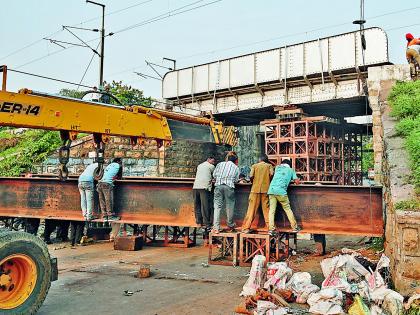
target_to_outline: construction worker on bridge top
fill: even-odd
[[[419,66],[420,64],[420,38],[414,38],[414,37],[411,33],[407,33],[406,36],[407,44],[406,55],[407,61],[411,64],[415,61]]]
[[[270,180],[274,173],[273,166],[269,162],[267,155],[263,154],[260,158],[258,163],[252,165],[250,173],[250,178],[252,182],[251,193],[250,191],[248,209],[242,225],[242,233],[251,233],[250,227],[257,213],[259,206],[261,205],[263,216],[268,229],[269,223],[269,199],[267,194],[270,184]]]
[[[269,233],[272,237],[277,235],[275,223],[275,216],[277,207],[277,203],[280,203],[290,223],[292,228],[292,232],[296,233],[301,230],[296,221],[295,217],[291,208],[289,199],[287,193],[287,189],[290,183],[293,182],[296,184],[300,184],[300,181],[295,172],[292,166],[291,160],[287,159],[283,159],[280,165],[276,167],[274,176],[272,180],[268,191],[270,208],[269,211]]]

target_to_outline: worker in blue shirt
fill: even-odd
[[[270,184],[268,192],[270,208],[269,209],[269,235],[276,236],[275,215],[277,207],[277,203],[280,203],[290,223],[292,228],[292,232],[296,233],[301,230],[298,226],[292,210],[290,206],[290,202],[287,193],[287,189],[290,183],[293,182],[300,185],[300,181],[291,166],[292,166],[291,160],[287,159],[284,159],[279,166],[276,167],[274,176]]]
[[[115,158],[105,169],[102,177],[99,181],[97,186],[97,190],[99,195],[99,203],[102,215],[104,220],[109,221],[117,221],[121,218],[115,215],[114,208],[114,195],[113,197],[114,181],[118,179],[122,178],[122,158]]]
[[[94,195],[94,174],[95,170],[98,166],[98,163],[93,163],[86,167],[86,168],[83,172],[79,177],[78,182],[78,186],[81,198],[81,204],[82,212],[83,216],[86,221],[90,221],[95,218],[93,217]]]

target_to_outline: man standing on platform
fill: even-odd
[[[235,204],[235,183],[237,183],[239,179],[238,159],[236,155],[229,155],[228,161],[217,164],[213,174],[215,181],[214,204],[214,208],[213,233],[220,233],[220,213],[223,208],[226,210],[227,218],[228,231],[233,232],[235,229],[235,224],[233,220]]]
[[[290,223],[292,228],[292,232],[296,233],[301,230],[298,226],[294,215],[292,210],[290,206],[290,202],[287,193],[287,189],[290,183],[293,182],[296,184],[300,184],[300,181],[297,176],[295,172],[292,168],[291,160],[287,159],[284,159],[279,166],[276,167],[274,176],[268,191],[270,208],[269,211],[269,234],[275,237],[276,233],[275,218],[277,203],[280,203]]]
[[[206,161],[198,165],[194,183],[193,188],[193,193],[196,223],[204,227],[207,233],[211,230],[213,215],[213,210],[211,194],[212,186],[213,175],[215,160],[214,156],[209,156]]]
[[[250,228],[253,221],[260,205],[262,210],[263,215],[266,226],[268,229],[269,221],[269,199],[267,194],[270,184],[270,180],[274,173],[273,166],[269,162],[267,155],[263,154],[260,158],[259,163],[252,165],[250,173],[250,178],[252,182],[252,186],[251,191],[249,197],[249,203],[247,212],[243,222],[242,229],[242,233],[249,233],[251,232]]]

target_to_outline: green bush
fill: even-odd
[[[412,171],[411,180],[415,186],[417,194],[420,190],[420,80],[416,81],[410,82],[398,82],[393,88],[388,98],[391,109],[391,115],[397,118],[399,121],[396,126],[396,130],[398,134],[405,138],[405,147],[409,154],[410,167]]]
[[[395,205],[395,209],[398,210],[420,210],[420,199],[409,199],[411,200],[406,200],[397,202]]]
[[[44,161],[53,151],[59,147],[60,143],[60,137],[58,132],[47,131],[43,130],[28,130],[20,135],[19,142],[14,146],[8,148],[0,153],[0,176],[18,176],[24,172],[31,170],[34,164]]]

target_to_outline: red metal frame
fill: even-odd
[[[339,184],[346,185],[362,185],[361,162],[361,145],[362,143],[361,134],[353,132],[344,124],[340,125],[326,122],[319,122],[308,120],[290,121],[271,121],[264,123],[266,130],[266,153],[272,162],[279,164],[283,158],[288,158],[292,160],[292,165],[302,180],[309,181],[335,181]]]

